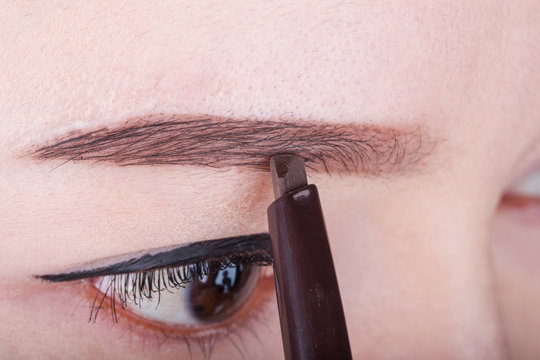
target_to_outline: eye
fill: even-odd
[[[259,269],[249,265],[230,266],[223,269],[219,267],[219,264],[211,263],[209,274],[193,281],[188,287],[187,302],[189,305],[189,310],[192,316],[203,322],[211,322],[220,320],[234,313],[238,308],[244,304],[255,288],[259,277]]]
[[[90,279],[94,289],[92,312],[89,318],[95,320],[101,308],[110,310],[115,322],[127,321],[132,329],[144,332],[151,330],[164,335],[168,338],[199,339],[223,335],[230,331],[237,331],[260,310],[273,292],[273,275],[270,267],[264,266],[269,263],[250,256],[200,262],[195,264],[163,268],[139,272],[106,276]]]
[[[491,238],[491,251],[495,285],[497,293],[499,308],[512,358],[536,359],[540,358],[540,346],[537,335],[540,331],[540,284],[538,277],[540,270],[540,169],[534,173],[530,173],[517,183],[508,188],[493,219]]]
[[[245,304],[257,287],[261,274],[260,267],[252,264],[233,264],[225,265],[220,262],[213,261],[204,264],[202,269],[198,270],[199,274],[188,274],[192,269],[181,268],[171,269],[160,269],[142,273],[107,276],[93,280],[94,284],[104,296],[117,296],[123,309],[131,312],[139,317],[169,325],[186,326],[202,325],[217,323],[231,317]]]
[[[540,171],[536,171],[538,172],[532,174],[528,176],[520,182],[511,190],[513,193],[531,197],[536,197],[540,198]]]
[[[150,250],[138,256],[124,256],[118,262],[106,261],[103,267],[100,262],[73,271],[36,276],[50,283],[66,283],[73,292],[70,296],[87,299],[90,308],[88,321],[96,326],[91,332],[112,341],[111,345],[119,348],[128,347],[135,351],[151,351],[164,354],[163,358],[170,358],[165,354],[184,355],[207,358],[215,351],[236,351],[242,359],[251,348],[244,346],[244,342],[259,341],[260,323],[265,323],[265,330],[278,328],[274,283],[272,267],[273,261],[270,250],[268,234],[262,233],[192,243],[181,246]],[[111,334],[101,334],[104,329],[110,330]],[[82,304],[78,303],[76,309]]]
[[[517,209],[522,213],[522,215],[528,218],[533,218],[540,219],[540,170],[529,175],[511,188],[507,192],[504,196],[501,203],[502,206]]]

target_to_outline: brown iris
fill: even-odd
[[[258,266],[241,264],[232,266],[225,267],[217,262],[210,262],[208,270],[208,274],[200,278],[193,281],[188,287],[187,303],[193,317],[202,322],[215,322],[226,318],[242,307],[252,293],[257,284],[260,270]]]

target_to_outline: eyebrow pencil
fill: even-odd
[[[308,185],[303,158],[288,153],[272,156],[270,162],[274,191],[276,199],[267,210],[274,268],[274,274],[283,344],[286,359],[352,359],[344,313],[317,189],[313,184]]]

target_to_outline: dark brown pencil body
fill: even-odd
[[[283,195],[273,202],[267,210],[274,263],[274,272],[282,335],[286,359],[352,359],[342,304],[317,189],[315,185],[306,185]]]

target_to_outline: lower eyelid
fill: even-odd
[[[85,294],[91,305],[95,300],[98,304],[103,300],[99,310],[99,319],[107,318],[109,322],[118,322],[115,326],[120,326],[130,333],[130,337],[142,339],[146,342],[150,339],[155,339],[157,346],[161,349],[165,346],[172,345],[177,351],[179,343],[190,347],[190,342],[194,341],[198,344],[197,348],[204,352],[200,345],[211,346],[224,338],[230,343],[229,334],[234,333],[236,337],[243,332],[244,328],[253,328],[251,321],[257,321],[261,314],[266,313],[265,308],[269,306],[275,306],[274,283],[271,267],[266,267],[262,269],[259,281],[253,293],[244,305],[238,311],[228,318],[217,323],[201,326],[179,326],[162,323],[143,318],[135,314],[128,309],[123,309],[117,301],[115,305],[117,311],[113,311],[113,300],[108,296],[102,299],[100,297],[96,298],[96,292],[102,293],[92,285],[92,278],[85,290]],[[258,336],[250,331],[252,336]],[[272,312],[277,315],[277,310]]]

